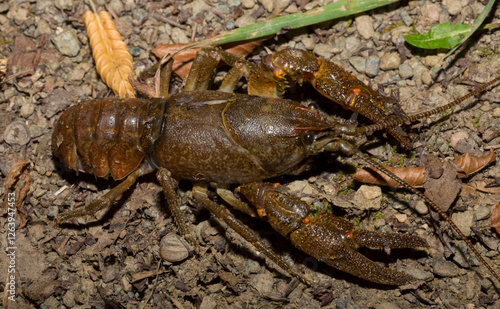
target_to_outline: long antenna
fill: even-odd
[[[471,92],[460,98],[443,106],[423,112],[405,116],[400,118],[392,119],[375,124],[359,127],[357,131],[361,133],[368,134],[372,134],[373,132],[392,127],[401,125],[407,122],[411,122],[437,114],[449,109],[484,91],[500,81],[500,76],[499,76],[487,83],[477,88]]]

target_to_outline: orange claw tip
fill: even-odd
[[[303,219],[303,223],[306,224],[310,222],[311,221],[309,217],[307,217]]]

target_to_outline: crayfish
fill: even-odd
[[[161,90],[164,98],[146,99],[103,99],[83,102],[66,110],[56,123],[52,139],[53,153],[69,168],[103,177],[111,176],[116,180],[124,179],[120,184],[86,207],[65,213],[56,218],[59,224],[81,216],[91,215],[108,206],[136,182],[139,177],[157,170],[157,178],[161,184],[179,231],[185,238],[196,243],[181,214],[177,190],[178,180],[194,181],[193,196],[207,207],[210,211],[292,276],[308,281],[286,262],[223,205],[208,198],[206,184],[211,183],[225,202],[252,216],[263,218],[301,250],[337,269],[376,283],[392,285],[404,284],[414,279],[411,275],[381,266],[358,253],[357,249],[362,246],[373,248],[423,248],[429,246],[420,236],[395,233],[383,233],[352,229],[354,224],[324,211],[312,216],[309,204],[288,194],[280,185],[262,181],[286,174],[298,174],[307,168],[309,161],[318,153],[337,152],[358,157],[368,165],[381,171],[421,198],[440,214],[463,239],[494,276],[500,279],[458,228],[438,206],[418,191],[353,146],[344,137],[366,134],[385,129],[407,146],[412,146],[399,125],[438,113],[460,103],[497,82],[497,78],[466,96],[447,105],[430,111],[408,116],[403,112],[395,100],[370,89],[348,73],[327,60],[315,57],[311,52],[289,49],[265,57],[259,66],[237,56],[217,49],[205,49],[198,53],[185,84],[184,92],[168,96],[168,84]],[[309,81],[320,93],[345,107],[364,114],[376,123],[367,127],[343,123],[332,117],[302,106],[290,100],[280,98],[290,82],[300,83]],[[223,80],[219,91],[208,90],[209,76],[221,60],[232,67]],[[247,78],[249,94],[232,93],[241,77]],[[227,187],[232,184],[243,184],[236,189],[241,195],[236,197]],[[167,67],[165,75],[168,81],[171,73]]]

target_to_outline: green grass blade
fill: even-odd
[[[255,39],[278,33],[282,29],[294,29],[326,21],[367,11],[399,1],[397,0],[342,0],[338,2],[329,4],[323,7],[312,10],[302,13],[298,13],[277,17],[270,20],[261,22],[240,28],[212,39],[212,45],[219,45],[234,42]]]

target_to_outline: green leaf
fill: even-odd
[[[219,45],[234,42],[255,39],[276,34],[282,29],[287,30],[294,29],[319,23],[326,21],[367,11],[399,1],[397,0],[341,0],[341,1],[329,4],[323,7],[301,13],[298,13],[277,17],[267,21],[260,22],[234,30],[228,33],[212,38],[211,45]]]
[[[410,44],[417,47],[427,49],[451,49],[456,45],[468,34],[471,29],[471,26],[463,24],[459,24],[451,25],[448,22],[443,24],[438,24],[432,27],[427,34],[411,34],[405,36],[405,40]]]

